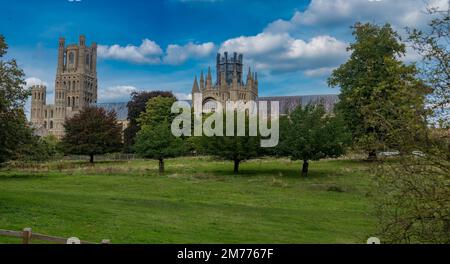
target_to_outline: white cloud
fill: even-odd
[[[400,1],[396,0],[336,0],[332,1],[328,0],[312,0],[306,10],[302,12],[297,11],[290,20],[278,20],[271,23],[266,27],[265,31],[270,32],[287,32],[294,31],[304,26],[325,26],[332,27],[349,26],[358,21],[363,22],[384,23],[388,22],[394,25],[397,30],[403,29],[405,27],[415,27],[425,25],[424,21],[428,20],[426,12],[427,7],[437,7],[444,10],[448,7],[448,0],[405,0]]]
[[[120,60],[132,62],[136,63],[155,64],[160,63],[161,59],[160,56],[164,53],[160,47],[157,43],[153,41],[145,38],[140,46],[128,45],[123,47],[116,44],[111,46],[99,45],[98,48],[98,54],[99,58]]]
[[[116,86],[108,87],[103,89],[99,89],[99,100],[104,103],[109,102],[125,102],[129,100],[130,98],[131,93],[138,90],[136,87],[127,85],[122,85],[124,86]]]
[[[25,80],[26,84],[25,86],[26,88],[30,88],[32,86],[37,85],[41,85],[48,86],[48,83],[38,78],[34,77],[30,77],[26,79]]]
[[[192,100],[192,94],[190,93],[174,93],[175,97],[179,100],[183,101],[184,100]]]
[[[208,43],[199,44],[189,43],[183,46],[178,45],[174,44],[169,45],[166,50],[166,55],[163,61],[168,64],[177,65],[183,63],[189,59],[194,58],[201,58],[208,57],[216,48],[213,42],[206,42]]]
[[[302,71],[305,76],[312,77],[319,77],[328,75],[333,69],[342,63],[348,58],[347,43],[329,35],[323,34],[318,34],[307,40],[301,32],[305,30],[310,34],[318,27],[320,33],[325,29],[333,33],[332,27],[347,28],[357,21],[379,23],[390,22],[395,29],[400,31],[407,27],[422,27],[430,19],[425,11],[427,7],[438,7],[442,9],[448,8],[448,0],[410,0],[406,1],[390,0],[312,0],[306,10],[296,12],[290,20],[277,20],[271,23],[260,33],[254,36],[243,36],[227,40],[220,46],[220,51],[239,52],[244,53],[249,63],[256,66],[257,70],[277,72]],[[407,62],[414,62],[420,57],[408,48],[407,56],[401,59]]]
[[[320,77],[329,76],[335,68],[336,67],[322,67],[324,68],[319,68],[315,69],[307,70],[304,71],[304,75],[310,77]]]
[[[145,38],[140,46],[135,46],[130,44],[126,46],[114,45],[109,46],[105,45],[99,45],[98,50],[99,58],[107,59],[111,59],[136,63],[145,64],[161,64],[161,63],[173,65],[179,65],[190,59],[197,59],[209,56],[216,48],[213,42],[209,42],[200,44],[195,44],[191,42],[185,45],[172,44],[168,45],[165,53],[156,42]]]
[[[259,70],[276,72],[280,71],[284,72],[289,71],[305,70],[334,67],[345,61],[348,55],[346,50],[347,44],[330,36],[318,36],[307,41],[293,37],[287,33],[276,33],[264,32],[254,36],[243,36],[225,41],[221,46],[220,51],[233,51],[245,54],[246,58]]]

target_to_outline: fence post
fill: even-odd
[[[30,228],[24,228],[23,231],[23,240],[22,244],[30,244],[32,235],[32,229]]]
[[[110,244],[110,240],[108,239],[103,239],[101,242],[101,244]]]

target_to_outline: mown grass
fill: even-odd
[[[35,232],[64,237],[76,236],[84,240],[97,241],[106,238],[111,239],[113,243],[361,243],[374,232],[375,222],[371,214],[369,166],[363,162],[344,160],[329,160],[312,163],[309,178],[299,177],[300,164],[283,159],[262,159],[243,163],[239,177],[232,174],[232,163],[223,161],[216,161],[207,157],[171,159],[166,162],[166,175],[157,175],[157,162],[141,160],[126,162],[102,162],[92,166],[82,162],[52,162],[26,168],[5,168],[0,171],[0,229],[19,230],[31,226]],[[0,236],[0,243],[10,243],[16,241]]]

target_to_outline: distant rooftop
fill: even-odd
[[[298,105],[318,104],[320,103],[324,105],[326,112],[332,112],[335,105],[339,100],[338,95],[309,95],[305,96],[282,96],[264,97],[260,97],[256,100],[261,101],[280,101],[280,114],[287,114],[293,111]],[[114,110],[117,114],[118,120],[126,120],[128,115],[127,102],[121,103],[98,103],[97,106],[102,108],[108,111]],[[192,104],[192,101],[188,100],[181,100],[186,101]]]
[[[112,110],[116,112],[117,114],[117,119],[120,120],[127,120],[128,112],[127,103],[125,102],[123,103],[97,103],[97,107],[99,107],[105,109],[106,111],[110,111]]]

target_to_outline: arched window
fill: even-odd
[[[86,65],[89,66],[90,66],[90,56],[88,53],[86,56]]]
[[[47,129],[47,121],[44,121],[44,128]]]
[[[50,129],[53,129],[53,121],[50,121]]]
[[[54,111],[52,109],[50,113],[50,118],[53,118],[54,114]]]
[[[73,64],[74,62],[74,54],[75,53],[71,52],[69,54],[69,64]]]
[[[208,99],[204,102],[204,106],[203,107],[206,112],[215,112],[218,106],[217,101],[213,99]]]

